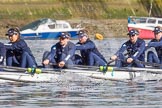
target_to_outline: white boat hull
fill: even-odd
[[[24,73],[20,72],[21,73],[15,72],[0,72],[0,80],[16,81],[21,82],[57,82],[60,77],[60,75],[64,75],[64,73],[67,73],[80,75],[89,77],[93,78],[102,79],[111,80],[120,81],[133,80],[135,78],[140,77],[144,77],[141,79],[146,80],[156,80],[162,79],[162,74],[150,73],[137,71],[137,72],[120,71],[106,72],[106,73],[95,71],[86,70],[72,69],[62,69],[59,73],[51,70],[48,73],[47,71],[43,73],[31,75],[31,74]],[[148,76],[149,75],[148,79],[146,76]],[[151,78],[150,76],[151,74]]]
[[[58,78],[59,75],[57,74],[51,74],[45,73],[30,75],[32,74],[22,73],[8,72],[0,72],[0,80],[4,81],[3,80],[11,81],[24,82],[55,82]]]
[[[80,70],[63,70],[66,72],[71,72],[77,74],[86,76],[94,78],[102,79],[113,80],[130,80],[134,78],[135,77],[140,76],[140,73],[138,72],[131,72],[117,71],[103,73],[103,72],[92,71],[86,70],[88,71]]]

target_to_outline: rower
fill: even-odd
[[[76,50],[79,50],[83,61],[83,65],[96,66],[106,66],[107,64],[107,62],[103,55],[99,52],[94,42],[91,40],[90,39],[88,35],[88,31],[86,30],[81,30],[77,33],[78,35],[79,42],[76,45]]]
[[[1,42],[0,43],[0,65],[4,65],[5,52],[6,52],[4,44]]]
[[[58,42],[54,45],[51,47],[51,51],[50,52],[46,51],[43,55],[43,58],[42,63],[44,67],[51,67],[51,66],[55,68],[68,68],[74,64],[72,59],[74,55],[76,47],[75,48],[75,44],[70,41],[71,36],[70,33],[66,32],[62,32],[60,35],[59,40],[59,42]],[[52,65],[49,64],[51,63]]]
[[[156,27],[155,27],[153,31],[154,33],[155,38],[150,41],[150,42],[146,45],[148,50],[149,49],[152,47],[155,48],[155,51],[148,51],[147,56],[147,61],[151,63],[155,63],[162,64],[162,31],[160,27],[158,26]]]
[[[127,35],[129,36],[129,40],[124,43],[121,47],[115,54],[116,55],[111,56],[111,58],[109,59],[116,60],[115,66],[116,65],[118,67],[124,67],[122,66],[129,67],[144,67],[144,65],[138,62],[138,63],[134,61],[144,61],[145,57],[144,50],[145,52],[145,41],[139,38],[138,37],[139,33],[138,30],[134,29],[131,29],[128,33]]]
[[[27,44],[24,40],[20,38],[20,32],[18,28],[11,28],[7,31],[6,36],[8,36],[8,37],[10,41],[8,44],[5,44],[6,52],[6,65],[9,66],[13,66],[26,68],[31,67],[36,67],[37,65],[37,64],[33,55],[30,49]]]

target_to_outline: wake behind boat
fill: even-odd
[[[133,29],[138,29],[139,33],[139,37],[143,39],[153,39],[154,37],[154,32],[152,32],[154,29],[154,27],[158,26],[162,27],[162,18],[150,17],[139,17],[131,16],[129,17],[128,18],[128,30]]]
[[[68,32],[70,33],[72,38],[77,38],[77,37],[76,33],[80,30],[84,29],[80,27],[72,28],[70,24],[69,23],[69,22],[61,20],[55,20],[47,18],[42,18],[44,19],[40,19],[28,24],[21,28],[20,27],[20,31],[22,38],[30,40],[35,39],[58,39],[59,36],[61,32]]]

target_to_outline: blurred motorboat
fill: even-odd
[[[69,23],[69,22],[62,20],[55,20],[47,18],[42,18],[44,19],[40,19],[30,23],[26,25],[21,28],[20,27],[20,31],[22,38],[31,40],[34,39],[58,39],[59,36],[61,32],[68,32],[70,33],[72,38],[77,38],[77,34],[76,36],[77,31],[84,29],[80,27],[72,28],[70,24]]]
[[[128,30],[133,29],[137,29],[139,32],[139,37],[143,39],[153,39],[154,37],[154,32],[152,32],[154,29],[154,27],[158,26],[162,27],[162,18],[150,17],[141,17],[129,16],[128,19]]]

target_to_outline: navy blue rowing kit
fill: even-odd
[[[5,55],[6,50],[4,44],[0,42],[0,65],[4,65],[4,61]]]
[[[147,57],[147,61],[151,63],[162,63],[162,39],[161,37],[159,41],[156,39],[152,39],[148,44],[147,48],[149,48],[154,47],[156,51],[157,55],[156,56],[155,52],[151,51],[148,51]]]
[[[9,44],[7,45],[5,45],[6,51],[6,65],[9,66],[16,66],[25,68],[28,67],[36,67],[37,65],[37,64],[33,55],[30,49],[26,43],[23,39],[21,39],[15,42],[9,42]]]
[[[107,65],[107,62],[103,56],[98,50],[94,43],[94,42],[89,39],[86,39],[88,40],[84,43],[82,43],[78,42],[76,45],[76,50],[80,50],[81,56],[83,61],[83,65],[88,65],[92,66],[94,65],[99,66],[103,66]]]
[[[118,57],[118,61],[117,59],[116,64],[117,67],[128,66],[143,67],[145,66],[142,64],[140,64],[135,62],[131,63],[130,64],[126,62],[127,58],[131,58],[135,61],[137,60],[144,61],[145,57],[145,41],[141,39],[138,38],[136,42],[134,44],[129,40],[123,44],[119,50],[117,51],[115,55]]]
[[[73,65],[74,63],[73,64],[73,59],[75,52],[75,48],[76,50],[75,44],[69,41],[66,46],[63,47],[60,43],[60,42],[57,43],[51,47],[51,50],[47,58],[50,62],[50,63],[54,63],[52,64],[57,65],[57,63],[61,62],[62,61],[66,62],[65,63],[65,67],[68,67],[68,65]]]

